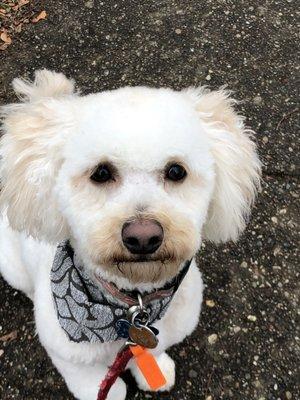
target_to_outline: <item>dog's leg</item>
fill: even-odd
[[[102,364],[86,365],[88,364],[78,364],[68,361],[62,359],[56,355],[50,354],[52,361],[65,380],[69,390],[71,391],[77,400],[93,400],[97,399],[97,394],[99,389],[99,385],[104,378],[107,372],[107,367]],[[122,379],[118,378],[117,380],[110,390],[107,400],[125,400],[126,396],[126,386]]]
[[[167,383],[163,387],[158,390],[160,391],[167,391],[171,390],[175,383],[175,364],[171,357],[167,355],[168,354],[164,352],[155,358],[162,372],[166,379]],[[136,365],[136,363],[131,363],[130,367],[129,367],[133,375],[136,380],[138,387],[142,390],[147,391],[151,391],[144,377],[141,373],[139,369]]]
[[[0,222],[0,271],[5,280],[14,288],[23,291],[31,300],[33,297],[33,283],[22,259],[22,251],[20,234],[12,230],[5,221],[1,217]]]

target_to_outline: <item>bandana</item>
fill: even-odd
[[[114,291],[107,289],[114,286],[104,281],[103,285],[97,285],[84,270],[82,265],[68,241],[64,241],[58,246],[51,271],[51,285],[53,298],[58,320],[61,327],[67,335],[70,341],[77,342],[102,343],[115,341],[121,339],[117,331],[116,323],[121,319],[126,319],[126,315],[130,305],[130,300],[135,299],[138,305],[137,292],[130,292],[120,291],[115,287],[115,293],[120,294],[114,297]],[[149,322],[152,324],[163,317],[172,299],[189,268],[191,260],[186,262],[179,275],[161,289],[148,294],[144,297],[150,299],[145,305],[150,318]]]

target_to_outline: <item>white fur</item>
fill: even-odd
[[[2,190],[0,199],[3,215],[0,225],[0,270],[7,281],[33,299],[37,329],[41,342],[64,378],[71,392],[80,400],[94,400],[100,382],[122,343],[92,344],[79,344],[70,342],[60,327],[52,303],[49,274],[58,241],[68,237],[90,271],[97,271],[120,287],[147,290],[162,285],[167,277],[152,282],[147,274],[137,285],[129,276],[119,276],[108,266],[95,261],[95,254],[114,249],[104,247],[107,241],[99,235],[103,226],[115,230],[114,246],[119,240],[119,222],[136,214],[141,208],[151,215],[158,215],[166,221],[172,216],[174,224],[170,224],[169,246],[192,258],[200,246],[202,237],[216,242],[236,239],[243,229],[259,183],[260,165],[253,143],[240,118],[235,112],[228,93],[223,90],[212,92],[202,89],[190,89],[178,92],[169,89],[127,88],[81,97],[74,93],[74,84],[62,75],[44,70],[37,73],[33,84],[18,79],[14,81],[14,89],[24,99],[23,103],[3,107],[3,137],[1,141],[1,176]],[[166,376],[168,385],[162,390],[168,390],[175,384],[175,364],[164,352],[172,345],[180,342],[195,329],[199,316],[203,292],[201,276],[194,262],[163,319],[155,323],[160,331],[158,348],[153,352]],[[108,161],[118,168],[118,181],[115,185],[97,186],[90,182],[89,175],[98,164]],[[167,163],[174,160],[182,162],[189,174],[183,183],[171,184],[163,180],[163,171]],[[109,400],[123,400],[127,397],[125,384],[119,379],[109,396]],[[172,229],[178,229],[175,221],[184,221],[187,239],[172,236]],[[132,363],[130,367],[141,389],[148,390],[147,384]]]

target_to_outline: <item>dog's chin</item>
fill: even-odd
[[[178,274],[180,267],[183,261],[178,260],[171,257],[159,257],[143,255],[139,255],[137,256],[112,258],[109,262],[101,263],[101,266],[111,277],[124,278],[128,280],[132,284],[151,283],[153,284],[170,280]]]

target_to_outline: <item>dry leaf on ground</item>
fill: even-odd
[[[46,19],[47,15],[46,11],[44,10],[40,12],[36,17],[32,18],[31,22],[36,23],[40,21],[41,20],[42,20]]]
[[[9,342],[15,340],[17,337],[17,330],[15,330],[5,335],[0,337],[0,341],[5,342]]]
[[[10,45],[12,41],[11,38],[6,31],[3,31],[0,36],[1,39],[4,43],[9,45],[9,43]]]
[[[23,27],[30,23],[36,23],[45,19],[46,19],[47,14],[45,10],[41,11],[39,10],[40,2],[37,0],[0,0],[0,51],[6,49],[13,41],[15,36],[22,31]]]

